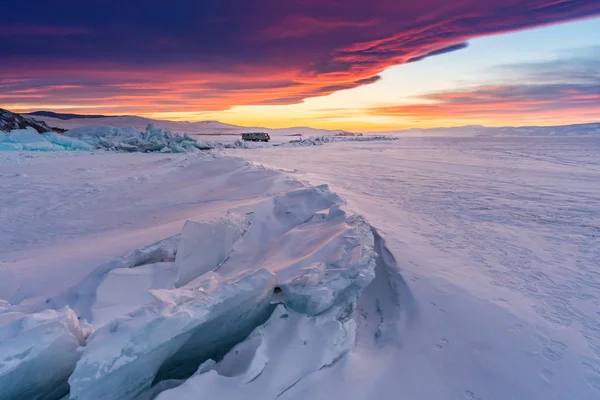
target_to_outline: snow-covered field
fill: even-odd
[[[358,341],[356,348],[346,361],[319,373],[296,394],[298,398],[475,399],[599,399],[600,391],[600,138],[550,138],[406,138],[395,142],[347,143],[311,148],[265,149],[235,153],[285,172],[298,179],[317,184],[325,182],[381,232],[395,256],[417,308],[414,325],[394,336],[394,345],[375,350]],[[344,383],[331,386],[327,381]]]
[[[600,138],[403,138],[396,141],[332,143],[322,146],[289,146],[178,154],[60,152],[56,153],[0,152],[0,399],[59,399],[70,390],[70,399],[339,399],[497,399],[590,400],[600,398]]]

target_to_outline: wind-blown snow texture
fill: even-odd
[[[478,399],[595,399],[600,397],[600,233],[600,137],[495,138],[405,138],[395,142],[346,143],[317,148],[265,149],[235,153],[315,184],[327,183],[347,201],[350,207],[366,217],[388,241],[416,302],[406,298],[401,308],[410,314],[410,303],[419,307],[415,325],[394,327],[393,345],[374,349],[361,328],[363,307],[359,302],[357,344],[349,358],[296,387],[281,398]],[[377,308],[388,313],[390,302],[382,300],[365,313],[365,327],[378,323],[376,318],[369,322]],[[336,386],[331,382],[345,382]]]
[[[19,350],[11,315],[32,319],[47,314],[57,327],[55,339],[66,347],[56,369],[29,393],[31,375],[0,373],[0,382],[10,380],[11,396],[59,399],[70,385],[70,399],[305,399],[579,399],[596,399],[600,391],[600,333],[597,309],[599,293],[596,205],[600,200],[600,145],[595,138],[409,139],[303,147],[225,150],[267,164],[271,169],[212,153],[161,154],[77,153],[0,153],[0,248],[0,319],[9,323],[0,326],[1,346],[18,350],[18,356],[8,353],[12,366],[43,365],[53,350],[34,328],[25,342],[38,350],[28,353]],[[348,201],[348,205],[328,188],[326,181]],[[303,184],[280,171],[316,185]]]

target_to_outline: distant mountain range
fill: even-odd
[[[40,132],[51,130],[59,132],[83,126],[99,126],[132,127],[143,131],[149,124],[154,124],[161,128],[170,130],[177,133],[187,133],[193,135],[239,135],[244,132],[259,131],[266,132],[272,135],[291,136],[355,135],[354,133],[340,130],[330,130],[305,127],[297,127],[273,129],[261,127],[246,127],[223,123],[218,121],[183,122],[179,121],[157,120],[135,116],[114,116],[71,114],[57,113],[50,111],[38,111],[21,115],[13,113],[7,110],[0,109],[0,131],[8,131],[12,129],[20,129],[30,126]],[[600,123],[578,124],[554,126],[491,127],[477,125],[443,128],[415,129],[384,131],[369,133],[406,136],[441,137],[447,136],[454,137],[519,136],[600,136]]]
[[[143,131],[150,124],[154,124],[161,128],[170,130],[176,133],[187,133],[193,135],[239,135],[244,132],[259,131],[281,136],[315,136],[345,134],[351,133],[340,130],[330,130],[305,127],[297,127],[273,129],[261,127],[244,127],[210,120],[206,121],[192,122],[157,120],[136,116],[112,116],[94,115],[62,114],[49,111],[36,111],[27,115],[50,125],[65,129],[72,129],[77,127],[86,126],[102,125],[118,127],[132,127]]]
[[[583,124],[562,125],[554,126],[526,126],[514,127],[510,126],[500,127],[488,127],[477,125],[444,128],[414,129],[403,130],[397,131],[377,132],[381,134],[390,134],[406,136],[448,137],[487,137],[491,136],[495,137],[502,136],[600,136],[600,123],[587,123]]]

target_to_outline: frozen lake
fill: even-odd
[[[212,309],[202,296],[231,299],[231,309],[215,320],[213,335],[192,335],[200,341],[232,336],[226,331],[238,327],[246,306],[282,301],[272,284],[299,281],[298,291],[308,288],[321,305],[331,298],[350,302],[337,311],[313,316],[284,313],[283,305],[264,323],[251,317],[236,342],[258,323],[253,336],[236,344],[217,365],[159,396],[159,400],[205,397],[224,399],[261,399],[506,400],[592,400],[600,397],[600,137],[484,138],[411,138],[388,141],[331,143],[322,146],[257,148],[183,154],[92,152],[6,152],[0,155],[0,318],[0,336],[17,332],[16,327],[29,326],[29,339],[0,341],[7,361],[33,344],[44,351],[44,342],[36,339],[44,326],[10,322],[15,309],[24,318],[39,318],[41,309],[57,321],[87,319],[97,333],[86,341],[82,359],[92,368],[119,360],[130,364],[127,371],[116,374],[123,386],[104,384],[111,375],[90,381],[85,368],[72,372],[80,353],[64,358],[31,356],[38,368],[61,361],[67,368],[58,381],[66,394],[66,378],[71,375],[72,395],[95,399],[95,390],[107,387],[115,393],[125,392],[133,383],[147,389],[148,380],[166,360],[119,356],[167,344],[180,354],[187,354],[175,339],[181,335],[177,323],[166,323],[167,330],[147,329],[150,322],[190,313],[171,313],[169,296],[187,296],[188,288],[174,286],[172,271],[188,271],[198,298],[190,303],[201,316]],[[179,246],[184,261],[176,261],[174,236],[183,229],[192,253]],[[17,381],[0,374],[19,391],[31,376],[23,373]],[[238,228],[249,230],[228,247],[226,236]],[[345,282],[360,291],[326,291]],[[188,366],[194,370],[204,360],[198,353]],[[129,327],[112,332],[112,323],[118,319]],[[156,289],[168,297],[154,300],[147,294]],[[67,303],[75,313],[52,312]],[[171,236],[158,249],[145,245]],[[140,360],[152,370],[140,375]],[[208,276],[194,270],[198,265],[209,269]],[[311,286],[312,275],[319,277],[317,286]],[[374,276],[365,275],[374,263]],[[238,273],[250,280],[237,281]],[[355,267],[366,267],[362,276]]]
[[[406,391],[427,395],[417,389],[428,381],[441,380],[437,393],[430,388],[432,398],[452,398],[463,391],[465,398],[498,399],[593,399],[600,395],[600,138],[549,137],[513,138],[405,138],[394,142],[342,143],[318,147],[262,149],[231,152],[314,184],[326,183],[382,233],[396,256],[420,308],[420,328],[406,331],[404,340],[413,342],[413,350],[427,360],[423,363],[410,362],[410,369],[399,360],[394,361],[395,373]]]

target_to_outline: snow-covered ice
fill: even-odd
[[[310,317],[286,309],[284,305],[279,305],[265,324],[259,327],[244,341],[233,348],[222,359],[209,370],[195,375],[176,388],[165,391],[158,396],[156,400],[174,400],[188,398],[237,399],[241,397],[255,399],[275,399],[282,395],[302,379],[311,374],[336,362],[353,347],[355,336],[355,321],[351,318],[341,322],[333,313]]]
[[[233,245],[245,232],[248,228],[246,219],[242,215],[230,214],[216,221],[198,222],[189,220],[185,224],[182,231],[182,240],[175,261],[175,268],[177,275],[175,285],[182,286],[205,273],[211,271],[224,262],[232,250]]]
[[[306,186],[279,173],[248,164],[245,160],[214,156],[210,154],[164,155],[10,153],[5,156],[3,179],[13,190],[2,193],[5,203],[24,213],[50,206],[47,198],[58,200],[54,213],[43,212],[29,225],[20,224],[15,214],[3,215],[5,230],[2,238],[8,252],[4,255],[2,296],[13,304],[3,304],[3,311],[33,314],[68,307],[95,327],[69,380],[71,399],[133,399],[139,396],[152,396],[192,375],[202,363],[212,359],[222,365],[221,358],[267,320],[277,304],[285,304],[292,316],[288,324],[306,326],[307,335],[323,335],[331,329],[343,343],[337,348],[321,344],[332,356],[317,354],[308,358],[291,377],[298,379],[336,360],[351,347],[354,336],[353,310],[360,292],[373,280],[376,258],[372,228],[363,218],[343,210],[343,201],[325,186]],[[76,178],[82,173],[88,176],[100,164],[94,190],[78,192],[82,183]],[[164,238],[120,257],[115,243],[129,249],[159,238]],[[51,169],[62,169],[55,192],[51,191]],[[18,192],[38,188],[40,195],[21,200]],[[58,222],[68,222],[70,231],[81,234],[69,238]],[[130,179],[138,168],[146,172],[145,179]],[[160,209],[162,220],[149,219]],[[116,209],[132,222],[124,224]],[[91,242],[89,248],[81,247],[82,242]]]
[[[0,366],[0,397],[54,399],[86,399],[339,399],[596,399],[600,394],[600,289],[597,205],[600,201],[600,142],[594,137],[554,138],[403,138],[392,141],[334,141],[328,145],[248,146],[261,148],[178,154],[59,152],[0,152],[0,359],[11,359]],[[44,373],[49,359],[58,364],[41,378],[2,368],[5,363],[20,372],[36,364]],[[47,342],[38,339],[44,326],[53,328]],[[33,377],[40,385],[25,391]],[[54,343],[62,349],[56,358]]]
[[[403,321],[393,329],[395,346],[372,347],[366,328],[372,325],[371,314],[359,304],[356,347],[342,362],[293,387],[282,399],[378,398],[387,399],[591,399],[600,398],[600,244],[597,236],[600,231],[600,141],[599,137],[493,138],[405,138],[393,142],[345,143],[315,148],[261,149],[234,153],[313,184],[327,183],[348,202],[349,207],[365,217],[386,239],[411,290],[401,309],[411,304]],[[382,312],[389,312],[389,302],[380,300]],[[365,306],[376,281],[364,293]],[[408,324],[410,310],[417,310],[413,324]]]
[[[59,310],[45,310],[41,313],[27,314],[0,310],[0,400],[47,400],[60,398],[70,391],[66,380],[71,375],[80,356],[80,346],[84,345],[86,336],[89,335],[89,326],[80,324],[74,312],[67,307]]]

